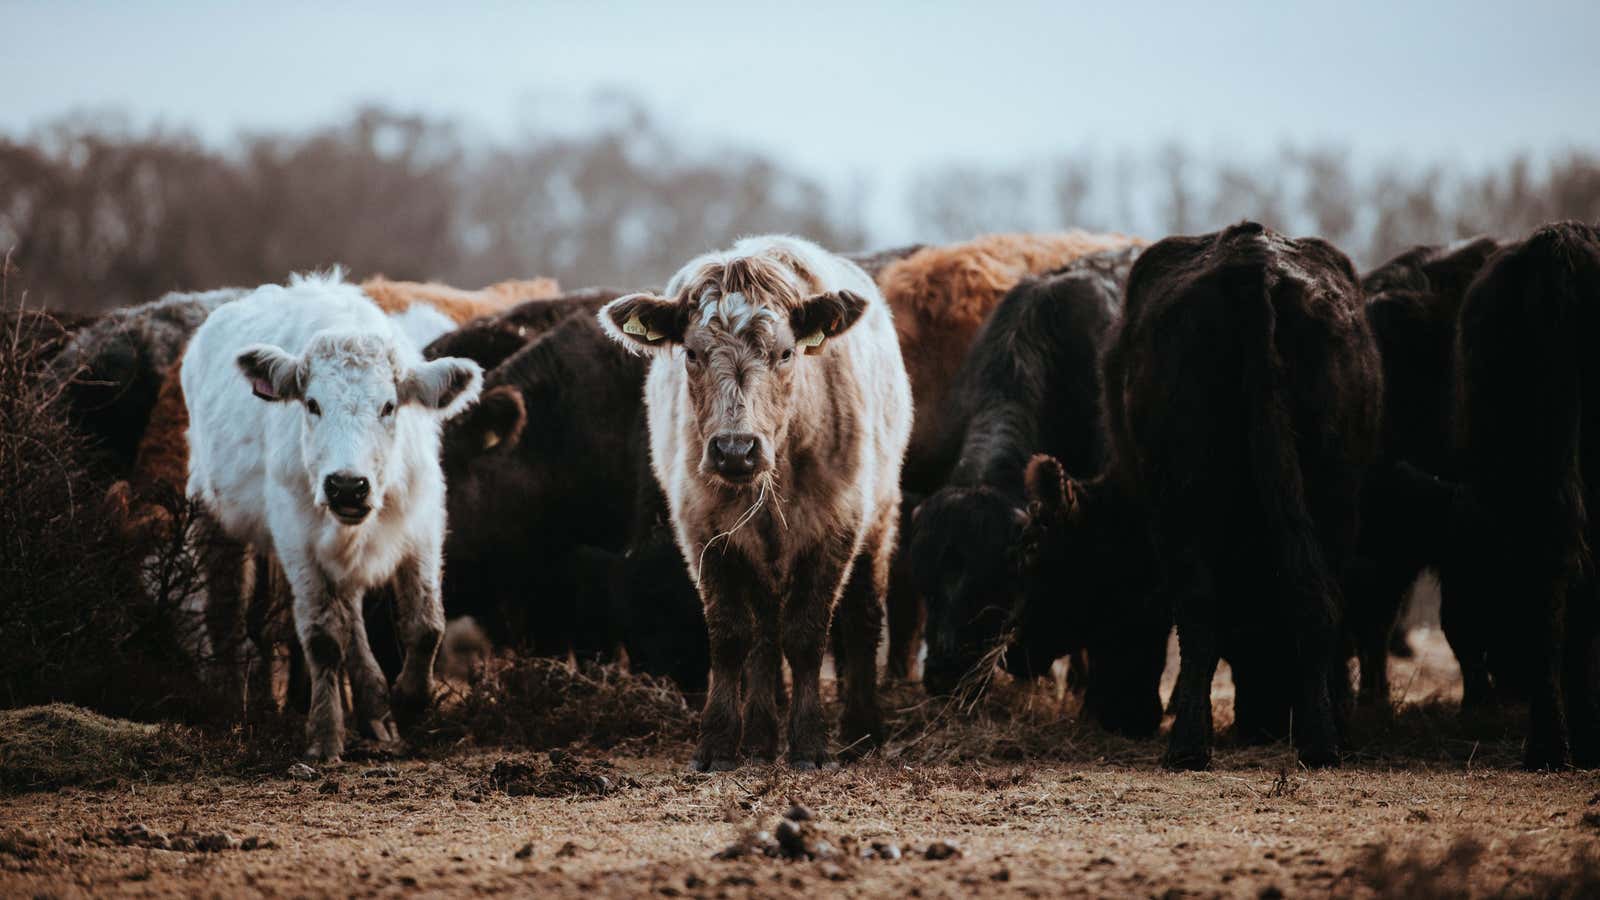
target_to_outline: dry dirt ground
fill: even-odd
[[[458,750],[417,759],[359,761],[326,770],[203,777],[182,781],[0,796],[0,896],[488,894],[723,896],[769,895],[1290,896],[1593,896],[1600,886],[1600,776],[1581,772],[1534,774],[1516,770],[1515,721],[1475,737],[1449,707],[1455,668],[1437,634],[1417,634],[1418,659],[1395,663],[1399,724],[1377,725],[1366,749],[1337,771],[1299,771],[1286,747],[1221,749],[1212,772],[1175,774],[1158,770],[1159,742],[1115,742],[1064,729],[1062,753],[1032,756],[1033,744],[983,743],[988,752],[1021,760],[964,760],[958,724],[902,733],[885,758],[811,775],[757,767],[715,776],[684,774],[689,745],[672,743],[644,754],[579,750],[567,757],[500,749]],[[904,692],[895,722],[914,720],[915,693]],[[794,802],[812,814],[797,826],[780,824]],[[1230,716],[1226,678],[1220,676],[1218,725]]]

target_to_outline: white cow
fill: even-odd
[[[336,275],[294,277],[287,287],[266,286],[216,311],[196,332],[183,359],[182,382],[190,415],[188,496],[202,503],[231,538],[277,554],[292,589],[294,622],[313,678],[308,757],[334,761],[344,752],[341,677],[348,659],[357,713],[381,738],[395,736],[383,675],[367,650],[360,609],[367,589],[392,581],[397,596],[399,625],[408,652],[393,695],[396,712],[418,713],[431,699],[433,661],[445,626],[439,592],[445,519],[444,482],[440,464],[440,423],[477,399],[482,372],[472,361],[449,358],[424,363],[417,346],[358,289]]]

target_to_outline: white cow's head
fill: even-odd
[[[300,402],[304,417],[301,451],[316,504],[347,526],[361,523],[373,510],[382,508],[397,445],[397,417],[413,415],[448,417],[476,399],[481,388],[481,368],[467,359],[447,358],[407,365],[392,342],[374,334],[322,332],[312,338],[303,355],[297,357],[271,345],[254,345],[243,350],[236,359],[256,396],[270,402]]]

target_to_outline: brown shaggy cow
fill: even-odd
[[[699,771],[732,769],[742,751],[757,763],[776,758],[779,742],[776,674],[780,648],[793,673],[788,759],[793,768],[812,769],[832,759],[820,698],[820,668],[834,606],[840,607],[834,646],[841,651],[842,737],[848,751],[860,751],[883,738],[876,694],[876,650],[899,515],[901,462],[911,428],[911,395],[889,309],[871,280],[858,266],[802,239],[771,236],[741,240],[730,250],[693,259],[670,280],[664,297],[635,293],[604,307],[599,320],[616,341],[653,357],[646,388],[653,468],[668,500],[675,536],[704,603],[712,661],[711,683],[692,766]]]

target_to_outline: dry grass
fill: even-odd
[[[590,663],[574,665],[562,660],[502,653],[474,668],[464,686],[452,686],[419,731],[417,741],[434,747],[467,743],[482,745],[514,744],[535,749],[557,748],[580,743],[602,750],[624,745],[637,750],[692,738],[697,719],[672,681],[629,672],[618,665]]]
[[[170,724],[151,725],[110,718],[68,704],[51,705],[0,711],[0,790],[39,790],[74,785],[106,786],[121,781],[150,781],[214,771],[238,759],[194,729]]]

